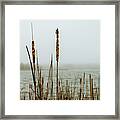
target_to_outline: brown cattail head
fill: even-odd
[[[58,63],[59,57],[59,31],[57,27],[56,32],[56,39],[57,37],[56,42],[56,60]]]
[[[31,22],[31,26],[32,38],[32,54],[33,64],[35,64],[35,45],[33,35],[33,27]]]
[[[33,64],[35,64],[35,50],[34,45],[34,41],[32,41],[32,54]]]

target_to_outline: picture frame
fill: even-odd
[[[1,4],[1,10],[2,8],[1,15],[1,64],[0,69],[1,67],[1,73],[0,96],[0,106],[1,110],[0,117],[2,119],[119,119],[119,99],[119,38],[119,23],[120,5],[119,1],[115,0],[116,1],[112,0],[108,1],[109,0],[93,1],[84,1],[78,0],[80,1],[2,1]],[[5,60],[5,19],[6,21],[5,14],[5,5],[114,5],[115,7],[115,115],[6,115],[5,112],[5,92],[5,67],[6,69]]]

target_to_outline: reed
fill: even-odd
[[[80,78],[80,93],[79,100],[81,100],[82,88],[82,78]]]
[[[89,74],[90,86],[90,95],[91,99],[95,99],[93,97],[93,79],[91,78],[91,74]]]
[[[33,70],[34,78],[35,76],[35,44],[33,34],[33,26],[31,22],[31,26],[32,38],[32,58]],[[36,78],[35,80],[35,100],[36,98]]]
[[[33,69],[32,63],[29,50],[26,44],[26,48],[28,55],[30,63],[31,69],[33,80],[34,86],[35,98],[36,100],[36,84],[35,75]]]
[[[93,77],[90,73],[88,76],[85,72],[81,74],[81,76],[76,77],[71,81],[70,81],[66,78],[63,82],[63,78],[60,77],[59,72],[59,51],[59,31],[57,27],[55,34],[56,32],[56,77],[55,75],[56,81],[54,81],[53,76],[54,78],[53,67],[53,55],[51,54],[47,80],[44,78],[47,78],[43,76],[41,67],[39,67],[38,55],[37,50],[35,47],[35,42],[33,36],[33,27],[31,22],[32,40],[32,60],[31,58],[29,50],[26,44],[26,48],[28,55],[29,60],[32,76],[33,84],[34,86],[32,87],[29,83],[28,98],[30,100],[34,100],[32,99],[39,100],[55,100],[53,99],[62,100],[85,100],[92,99],[90,100],[99,99],[99,87],[97,88],[95,79],[93,84]],[[27,93],[23,92],[23,99],[27,99],[25,94]]]
[[[43,100],[44,98],[44,90],[43,92],[44,88],[44,77],[42,77],[42,81],[41,92],[42,93],[41,96]]]
[[[58,69],[59,55],[59,31],[57,27],[56,32],[56,58],[57,66],[56,79],[56,93],[57,99],[59,99],[58,96],[58,78],[59,80],[58,75]]]

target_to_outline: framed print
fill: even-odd
[[[1,3],[2,10],[1,15],[1,52],[2,50],[1,59],[1,118],[6,119],[56,119],[60,118],[75,119],[101,119],[119,119],[119,66],[118,68],[119,63],[118,59],[119,55],[119,1],[109,1],[38,1],[5,1]]]

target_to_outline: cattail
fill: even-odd
[[[33,63],[33,67],[34,77],[35,75],[35,45],[33,35],[33,27],[31,22],[31,26],[32,38],[32,57]],[[35,100],[36,98],[36,83],[35,85]]]
[[[81,97],[82,87],[82,78],[80,78],[80,94],[79,98],[81,101]]]
[[[51,100],[53,96],[53,80],[51,83]]]
[[[88,99],[89,92],[88,83],[88,79],[86,77],[86,99]]]
[[[50,70],[50,74],[51,86],[51,92],[50,90],[51,94],[51,99],[53,95],[53,55],[51,53],[51,59]]]
[[[40,72],[38,72],[38,96],[40,100],[41,98],[41,69],[39,70]]]
[[[46,97],[46,101],[48,98],[48,94],[49,88],[48,87],[48,83],[47,81],[47,86]]]
[[[56,58],[57,64],[57,68],[56,81],[56,94],[58,100],[58,68],[59,56],[59,32],[57,27],[56,34]]]
[[[59,32],[57,27],[56,34],[56,39],[57,37],[56,42],[56,60],[58,63],[59,57]]]
[[[83,99],[85,94],[86,89],[85,85],[86,81],[85,83],[85,78],[86,76],[84,71],[83,78]]]
[[[69,93],[68,86],[68,80],[66,80],[66,101],[68,98],[68,91]]]
[[[32,39],[32,55],[33,63],[34,73],[35,75],[35,50],[34,45],[34,41]]]
[[[31,26],[32,38],[32,58],[33,62],[34,74],[35,72],[35,45],[33,35],[33,26],[31,22]]]
[[[59,96],[58,97],[60,100],[61,89],[60,82],[60,80],[58,84],[59,88],[58,94]]]
[[[91,78],[91,74],[89,75],[90,85],[90,96],[92,100],[93,98],[93,79]]]
[[[42,84],[41,88],[42,96],[41,94],[43,100],[43,94],[44,82],[44,77],[42,77]]]
[[[36,83],[35,76],[33,68],[31,59],[29,50],[27,46],[26,47],[26,48],[28,55],[30,63],[32,75],[33,77],[34,88],[35,94],[35,100],[36,98]]]

